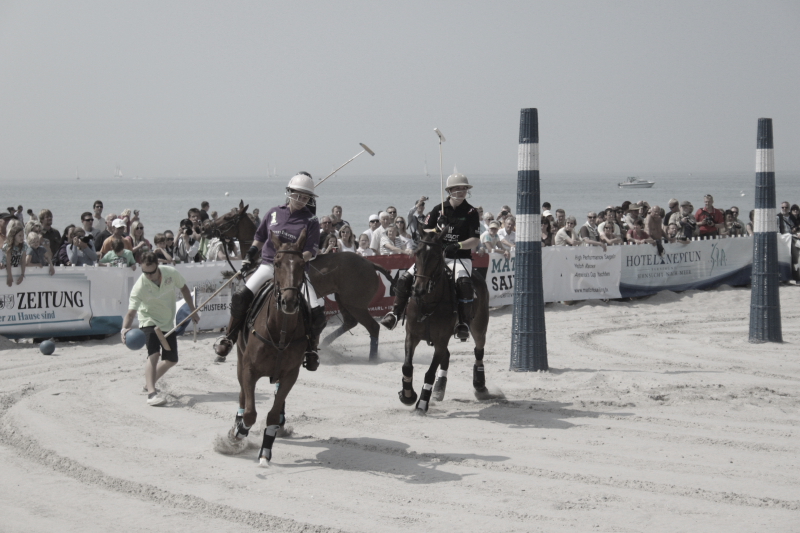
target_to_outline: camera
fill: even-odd
[[[80,238],[81,241],[87,244],[93,241],[93,237],[90,233],[90,235],[86,235]]]

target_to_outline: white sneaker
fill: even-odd
[[[145,385],[142,389],[142,393],[148,393],[148,390],[146,386]],[[160,390],[157,388],[155,388],[155,392],[158,393],[160,393]]]
[[[167,402],[166,401],[163,397],[158,396],[158,393],[152,393],[148,395],[147,404],[151,406],[157,406],[162,405]]]

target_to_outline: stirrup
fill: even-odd
[[[466,341],[470,335],[470,330],[467,324],[462,322],[457,324],[455,328],[454,337],[462,341]]]
[[[305,354],[303,363],[303,367],[310,371],[316,371],[319,366],[319,357],[317,353],[309,350]]]
[[[393,330],[396,326],[398,322],[398,316],[393,312],[388,312],[380,321],[380,323],[389,330]]]
[[[223,335],[218,338],[213,346],[216,354],[221,357],[226,357],[230,352],[233,346],[233,342],[225,335]]]

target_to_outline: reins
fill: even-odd
[[[279,314],[280,336],[277,344],[273,339],[270,332],[269,323],[270,316],[267,313],[266,322],[266,337],[262,336],[254,327],[253,335],[264,343],[276,349],[279,353],[284,351],[293,344],[301,341],[306,342],[305,338],[296,339],[286,342],[287,336],[286,314],[282,309],[281,305],[282,299],[282,291],[296,291],[299,299],[301,287],[287,287],[282,289],[276,280],[273,286],[273,293],[269,298],[274,298],[276,310]],[[276,252],[275,259],[280,254],[288,254],[302,256],[303,252],[295,250],[280,250]],[[295,324],[291,337],[294,337],[294,332],[296,331],[300,321],[298,320]],[[270,306],[268,301],[264,308],[268,309]],[[298,301],[298,306],[302,305]],[[301,312],[299,308],[297,313]]]

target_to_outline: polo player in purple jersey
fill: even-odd
[[[260,266],[248,279],[245,287],[233,295],[231,305],[231,318],[225,335],[220,337],[214,347],[219,361],[223,361],[236,341],[237,336],[256,293],[262,285],[274,277],[274,259],[276,252],[271,239],[271,234],[276,235],[282,243],[296,243],[304,229],[307,233],[302,256],[307,263],[317,256],[320,233],[319,221],[309,208],[309,202],[316,197],[313,180],[308,173],[301,172],[290,179],[286,189],[287,203],[270,209],[263,218],[256,232],[253,244],[247,252],[241,270],[246,271],[260,251],[262,257]],[[306,263],[306,288],[303,292],[311,309],[310,340],[305,356],[304,367],[310,371],[316,370],[319,365],[319,358],[316,352],[320,333],[325,328],[324,300],[317,296],[308,276],[308,267]]]

